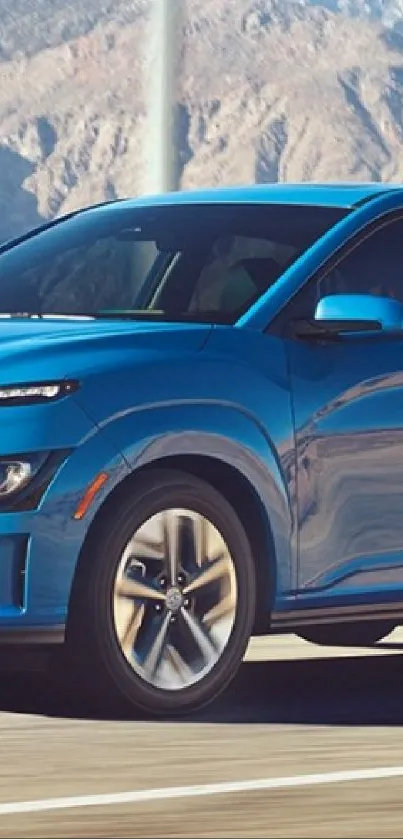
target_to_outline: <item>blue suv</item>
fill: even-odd
[[[319,644],[372,645],[403,621],[403,187],[377,184],[305,185],[212,190],[114,202],[72,213],[0,248],[0,644],[62,644],[70,665],[92,682],[154,715],[182,714],[215,698],[234,676],[252,635],[290,631]]]

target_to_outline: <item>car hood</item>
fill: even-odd
[[[179,355],[198,352],[206,341],[212,327],[207,324],[184,324],[105,320],[87,320],[75,318],[46,318],[42,319],[18,318],[0,318],[0,384],[36,381],[83,375],[88,371],[94,372],[98,369],[135,363],[154,356]]]

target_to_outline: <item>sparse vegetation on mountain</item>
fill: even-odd
[[[278,0],[187,0],[181,48],[181,84],[178,93],[178,131],[185,188],[209,184],[283,180],[401,180],[403,176],[403,38],[399,33],[399,4],[379,0],[370,7],[362,2],[315,4]],[[133,195],[144,189],[148,67],[152,45],[149,0],[0,0],[0,240],[75,207],[117,196]]]

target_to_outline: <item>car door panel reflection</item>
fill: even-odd
[[[298,492],[299,554],[298,586],[301,593],[334,594],[390,586],[403,585],[403,341],[396,339],[386,342],[350,342],[316,347],[290,342],[288,347],[295,413]]]

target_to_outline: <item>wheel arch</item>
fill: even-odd
[[[264,634],[268,631],[270,620],[270,613],[274,600],[277,581],[277,567],[272,526],[261,498],[249,479],[234,466],[216,457],[203,454],[175,454],[165,456],[147,463],[134,470],[115,487],[100,506],[90,524],[81,549],[74,577],[70,600],[73,596],[79,568],[91,557],[91,548],[95,541],[102,519],[111,512],[120,500],[141,477],[160,469],[182,471],[204,480],[224,496],[231,505],[242,523],[250,543],[257,573],[257,600],[254,630],[255,635]]]

